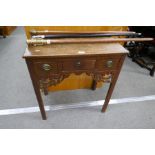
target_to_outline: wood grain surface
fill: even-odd
[[[79,44],[56,44],[41,46],[29,46],[26,50],[24,57],[34,57],[32,56],[39,57],[49,57],[51,56],[53,57],[64,56],[62,57],[66,56],[89,55],[109,54],[122,53],[128,53],[128,52],[123,46],[118,43],[98,43],[90,44],[83,43]]]

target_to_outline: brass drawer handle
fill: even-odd
[[[110,68],[113,66],[113,62],[114,61],[110,60],[108,61],[107,62],[107,67]]]
[[[47,64],[43,64],[42,68],[46,71],[48,71],[52,69],[51,65]]]
[[[81,66],[81,62],[79,61],[77,62],[76,63],[76,67],[80,67]]]

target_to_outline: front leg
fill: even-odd
[[[118,69],[118,70],[113,73],[112,76],[111,83],[107,94],[105,100],[104,104],[102,108],[102,112],[105,112],[109,103],[110,100],[115,86],[119,75],[124,61],[126,55],[122,56],[122,57],[119,64]]]
[[[117,76],[115,76],[115,77],[110,84],[110,86],[106,96],[104,104],[102,108],[102,112],[105,112],[106,110],[112,95],[117,79]]]
[[[30,75],[32,82],[33,86],[36,96],[40,110],[42,117],[43,120],[46,120],[47,119],[46,114],[44,107],[43,101],[41,95],[40,89],[40,85],[39,82],[38,82],[36,77],[34,76],[33,65],[30,60],[26,60],[26,61]]]
[[[40,88],[38,84],[36,83],[37,82],[32,80],[33,85],[36,96],[40,110],[42,117],[43,120],[46,120],[47,119],[45,110],[43,102],[41,95]]]

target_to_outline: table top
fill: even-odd
[[[128,49],[127,51],[121,44],[117,43],[75,43],[77,44],[70,43],[66,43],[68,44],[55,44],[39,46],[31,46],[27,47],[25,53],[23,57],[25,58],[32,57],[54,57],[71,56],[88,55],[95,55],[112,54],[123,54],[128,53]]]

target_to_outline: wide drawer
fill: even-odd
[[[107,70],[112,70],[117,69],[117,68],[119,64],[119,62],[121,58],[121,56],[115,56],[117,57],[113,56],[105,56],[107,57],[102,57],[98,58],[97,63],[96,61],[96,66],[97,70],[102,70],[106,69]]]
[[[64,71],[70,71],[75,70],[73,71],[80,70],[91,70],[95,69],[96,60],[94,59],[89,59],[85,58],[87,59],[67,59],[62,62],[62,67]]]
[[[47,76],[47,77],[51,75],[52,74],[56,74],[58,71],[60,67],[59,68],[59,64],[55,61],[56,62],[50,61],[44,61],[42,62],[35,62],[34,64],[34,68],[35,72],[39,77],[43,77]]]

